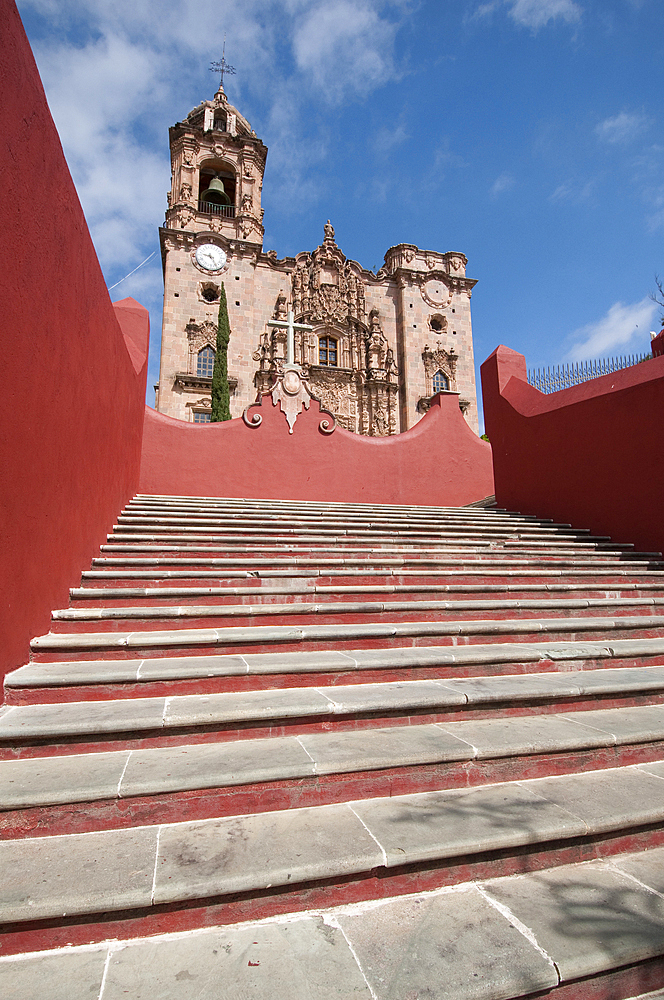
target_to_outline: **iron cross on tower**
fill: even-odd
[[[222,55],[222,60],[211,62],[209,70],[220,74],[220,87],[223,91],[223,77],[225,73],[229,75],[234,75],[236,72],[236,68],[228,64],[225,59],[225,44],[226,36],[224,33],[224,39]]]
[[[301,330],[311,330],[315,328],[311,325],[300,323],[295,323],[293,310],[289,310],[287,314],[287,320],[272,320],[267,324],[271,327],[285,328],[287,331],[287,351],[286,364],[290,366],[294,365],[294,332],[296,329]]]

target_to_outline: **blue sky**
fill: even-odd
[[[227,79],[226,92],[269,147],[264,189],[265,246],[282,256],[317,246],[329,216],[342,251],[368,268],[380,267],[387,248],[403,241],[439,251],[460,250],[469,257],[468,274],[478,280],[472,305],[476,366],[501,342],[525,354],[529,367],[648,350],[650,330],[658,330],[660,311],[648,297],[664,270],[664,139],[662,135],[664,4],[657,0],[232,0],[19,0],[20,9],[109,287],[157,249],[169,182],[168,128],[216,90],[208,62],[219,57],[226,31],[226,55],[238,72]],[[113,299],[132,295],[150,309],[152,334],[148,403],[158,374],[162,279],[159,254],[112,290]]]

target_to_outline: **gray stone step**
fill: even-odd
[[[436,636],[447,639],[488,635],[529,635],[533,633],[643,631],[664,629],[664,615],[637,615],[628,617],[599,617],[564,619],[521,619],[369,623],[233,627],[221,628],[103,632],[51,633],[34,638],[30,648],[38,654],[62,651],[132,649],[165,649],[174,647],[247,646],[282,643],[295,644],[311,642],[350,642],[358,640],[394,640]]]
[[[277,595],[288,595],[295,598],[300,594],[317,594],[333,596],[357,594],[431,593],[488,594],[523,593],[530,594],[569,593],[602,590],[591,583],[544,582],[540,583],[446,584],[429,582],[412,584],[331,585],[321,584],[304,579],[297,581],[280,582],[267,585],[263,580],[259,586],[225,587],[183,585],[168,587],[100,587],[94,584],[70,589],[71,600],[101,600],[147,598],[174,600],[178,598],[248,596],[253,598],[270,600]],[[614,599],[633,592],[658,592],[664,590],[664,580],[621,581],[604,591],[606,599]]]
[[[369,557],[325,556],[307,556],[293,555],[272,558],[249,555],[242,557],[202,557],[196,553],[186,556],[170,556],[162,554],[152,557],[99,557],[92,560],[93,567],[188,565],[203,563],[212,566],[296,566],[339,567],[354,566],[375,568],[385,566],[459,566],[458,553],[453,558],[444,553],[433,556],[418,556],[414,558],[388,556],[384,557],[374,553]],[[628,559],[595,554],[585,557],[576,554],[572,556],[520,556],[489,551],[484,553],[466,555],[464,561],[466,565],[503,565],[507,566],[542,565],[618,567],[643,567],[644,560]],[[652,568],[663,568],[664,563],[652,561],[648,565]]]
[[[450,667],[460,672],[476,667],[488,670],[502,664],[540,664],[546,661],[558,662],[569,669],[574,663],[646,659],[664,657],[664,637],[656,638],[617,639],[595,642],[532,642],[477,644],[466,646],[421,646],[410,648],[333,650],[300,652],[281,652],[162,657],[134,659],[74,660],[66,662],[29,663],[6,675],[5,686],[10,689],[141,682],[235,676],[322,673],[347,673],[355,671]]]
[[[415,576],[427,579],[479,577],[484,578],[503,577],[524,578],[579,578],[603,581],[608,585],[615,579],[647,577],[662,581],[662,574],[657,565],[640,563],[626,567],[621,563],[607,566],[600,564],[590,570],[571,566],[564,568],[550,568],[544,564],[539,565],[507,563],[501,566],[489,563],[465,563],[461,569],[456,565],[443,569],[427,567],[415,568],[400,567],[394,568],[354,567],[350,566],[321,568],[314,565],[306,568],[270,568],[249,570],[229,568],[224,564],[213,570],[195,569],[170,570],[163,568],[150,570],[92,569],[81,573],[82,580],[142,579],[242,579],[251,578],[268,579],[377,577],[388,579],[392,577],[406,578]]]
[[[150,732],[174,732],[205,727],[263,726],[294,720],[304,723],[319,719],[387,715],[433,714],[459,708],[485,708],[496,705],[538,702],[554,704],[563,699],[586,699],[610,695],[626,698],[649,692],[661,697],[664,690],[664,666],[542,674],[365,684],[315,688],[304,687],[207,694],[192,694],[161,697],[6,706],[0,715],[0,741],[10,744],[14,741],[60,739],[113,733]],[[641,743],[664,739],[664,705],[656,704],[617,709],[602,709],[514,718],[472,719],[434,724],[432,739],[449,746],[442,732],[471,745],[482,756],[483,732],[490,741],[483,749],[495,753],[492,734],[499,733],[500,753],[509,755],[545,751],[534,747],[546,745],[548,752],[621,743]],[[372,742],[372,729],[342,734],[356,748],[350,759],[351,770],[360,760],[359,744]]]
[[[664,954],[664,908],[661,897],[664,850],[656,849],[641,855],[625,854],[536,873],[483,880],[428,892],[213,928],[145,938],[131,943],[120,940],[0,959],[0,993],[9,1000],[75,1000],[123,1000],[140,996],[171,1000],[226,1000],[231,997],[255,1000],[330,1000],[331,995],[358,1000],[450,1000],[512,1000],[544,990],[554,999],[559,986],[586,989],[586,995],[623,997],[618,986],[606,985],[603,995],[589,978],[633,967]],[[634,1000],[659,1000],[664,992],[657,990]],[[620,902],[620,921],[606,918]]]
[[[522,848],[652,826],[664,820],[664,762],[489,785],[476,788],[445,790],[206,820],[0,842],[0,919],[4,924],[132,910],[145,913],[155,906],[279,888],[295,891],[302,884],[384,871],[385,875],[416,863],[435,865],[461,857],[470,868],[477,853],[517,851]],[[493,890],[504,905],[524,906],[518,880],[506,888]],[[629,872],[650,871],[648,855],[630,860]],[[541,886],[556,885],[556,870],[536,876]],[[536,922],[538,905],[529,905],[527,927]],[[661,861],[656,884],[664,888]],[[664,902],[659,900],[658,920],[664,918]],[[658,942],[664,945],[664,927],[658,927]],[[578,976],[585,966],[570,965]],[[650,914],[657,898],[647,901]]]
[[[375,602],[351,602],[331,601],[323,603],[297,602],[248,605],[213,604],[174,606],[170,605],[150,607],[146,606],[75,608],[60,609],[52,612],[52,619],[58,621],[94,621],[168,618],[174,620],[192,618],[257,617],[289,615],[376,615],[425,612],[458,614],[505,610],[558,611],[562,613],[593,608],[605,609],[607,614],[618,609],[658,608],[664,605],[664,596],[656,597],[557,599],[483,600]],[[96,594],[103,599],[106,592],[102,589]]]
[[[331,732],[305,732],[300,735],[42,757],[0,761],[0,811],[239,786],[406,767],[581,752],[599,748],[660,743],[664,738],[664,705],[493,719],[466,719],[460,722],[406,725]],[[320,691],[312,689],[160,699],[140,699],[130,702],[94,702],[9,708],[0,717],[0,741],[72,737],[144,730],[177,731],[178,727],[235,724],[291,717],[308,718],[333,714],[338,718],[368,709],[374,712],[428,710],[464,704],[486,706],[498,700],[519,702],[611,693],[664,692],[664,669],[643,667],[640,677],[627,678],[628,671],[596,671],[589,677],[570,676],[505,677],[499,685],[490,678],[452,683],[446,688],[433,682],[411,682],[407,685],[371,685]]]
[[[467,542],[454,539],[443,541],[436,539],[431,542],[415,540],[403,541],[396,545],[389,538],[373,546],[371,542],[355,541],[345,538],[298,541],[296,536],[281,541],[273,538],[268,545],[259,537],[238,544],[237,536],[228,536],[229,540],[222,545],[210,543],[201,548],[189,544],[191,540],[187,537],[186,544],[172,543],[170,537],[165,543],[143,542],[132,537],[126,542],[116,542],[117,535],[107,535],[113,541],[101,545],[100,551],[137,552],[269,552],[279,554],[291,552],[314,553],[351,553],[368,554],[401,553],[416,556],[420,553],[481,552],[489,551],[536,555],[544,553],[575,554],[624,555],[641,560],[645,558],[661,558],[661,552],[634,552],[633,545],[621,545],[611,542],[600,543],[585,541],[566,542],[553,539],[537,543],[517,539],[483,540],[479,537]]]

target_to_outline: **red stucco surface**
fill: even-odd
[[[34,60],[13,2],[0,0],[3,37],[0,52],[0,160],[3,182],[3,225],[1,284],[4,349],[1,370],[3,407],[1,440],[2,480],[0,487],[0,675],[27,660],[29,638],[48,629],[51,609],[68,603],[68,587],[77,583],[117,512],[137,487],[147,361],[148,316],[132,299],[113,308],[47,104]]]
[[[361,437],[337,427],[331,435],[323,434],[318,427],[323,417],[316,402],[298,416],[291,436],[284,414],[268,397],[250,409],[250,414],[259,413],[263,419],[259,427],[249,427],[240,419],[212,425],[190,425],[147,409],[139,492],[147,493],[395,504],[460,505],[479,500],[492,493],[491,448],[471,431],[460,412],[457,394],[436,396],[427,415],[410,431],[393,437]]]
[[[656,337],[651,342],[651,350],[653,357],[659,357],[664,355],[664,329],[662,329]]]
[[[664,438],[662,419],[664,400],[664,357],[657,357],[637,365],[546,396],[527,383],[525,357],[502,345],[481,366],[485,424],[492,445],[497,502],[500,506],[589,528],[596,533],[609,535],[616,541],[634,543],[638,550],[661,551],[664,547],[664,520],[661,513],[664,496]]]

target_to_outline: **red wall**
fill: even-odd
[[[662,329],[656,337],[651,342],[651,351],[654,357],[658,357],[664,355],[664,329]]]
[[[428,414],[410,431],[394,437],[361,437],[338,427],[327,436],[318,429],[322,418],[316,401],[298,416],[291,436],[281,408],[273,406],[270,396],[249,411],[260,414],[264,420],[259,427],[247,427],[241,419],[210,425],[190,424],[147,410],[139,492],[143,493],[431,505],[463,505],[493,494],[490,447],[470,430],[459,409],[457,394],[435,396]]]
[[[486,429],[492,446],[497,503],[502,507],[590,528],[593,532],[610,535],[616,541],[634,543],[639,550],[664,550],[664,356],[546,396],[527,383],[525,358],[520,354],[500,345],[481,367]]]
[[[3,25],[0,53],[0,154],[3,202],[0,284],[4,347],[0,370],[2,382],[0,521],[0,675],[26,661],[30,637],[48,630],[51,609],[67,604],[69,587],[75,584],[125,502],[137,488],[147,365],[148,316],[133,299],[112,306],[46,101],[34,60],[13,2],[0,0],[0,17]]]

